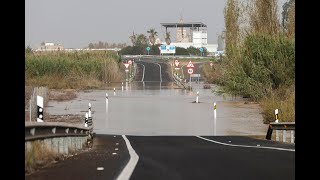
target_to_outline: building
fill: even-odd
[[[48,42],[46,43],[41,43],[41,46],[35,51],[55,51],[64,50],[64,46],[61,44]]]
[[[167,28],[175,28],[176,30],[176,37],[174,41],[170,40],[172,41],[170,45],[173,45],[177,47],[187,48],[192,46],[196,48],[198,48],[202,47],[207,49],[208,53],[213,55],[217,50],[218,48],[218,44],[208,44],[207,41],[207,27],[204,23],[200,22],[185,22],[184,23],[182,19],[177,23],[160,23],[162,26],[166,28],[166,34],[167,32]],[[163,44],[167,44],[164,42],[160,43]]]

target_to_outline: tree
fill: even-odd
[[[32,52],[32,48],[28,45],[25,50],[26,53],[31,53]]]
[[[166,32],[166,36],[165,40],[167,45],[170,45],[171,41],[170,36],[170,32]]]
[[[94,47],[93,43],[89,43],[88,47],[90,48],[88,49],[93,49]]]
[[[147,47],[147,37],[143,34],[139,34],[137,37],[137,39],[136,46]]]
[[[157,33],[154,28],[152,28],[148,31],[146,32],[150,34],[149,37],[149,38],[151,45],[154,45],[157,34]]]
[[[135,34],[134,35],[134,31],[132,35],[132,36],[129,37],[131,41],[133,46],[135,46],[137,41],[137,38]]]
[[[290,25],[290,14],[291,16],[293,15],[289,13],[293,12],[294,13],[295,4],[295,0],[289,0],[289,1],[284,3],[282,7],[283,8],[282,15],[282,26],[284,31],[287,31],[288,29],[288,24],[290,27],[289,23]]]

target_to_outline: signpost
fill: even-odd
[[[203,50],[204,50],[201,46],[200,49],[199,49],[201,53],[201,57],[203,54]]]
[[[175,70],[179,70],[181,68],[178,67],[180,62],[177,60],[174,61],[176,68],[175,66]]]
[[[148,53],[149,56],[150,47],[147,47],[146,49]]]

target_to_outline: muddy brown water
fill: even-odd
[[[249,135],[262,136],[266,134],[268,125],[264,124],[262,119],[261,110],[258,104],[245,104],[245,99],[238,98],[234,99],[213,94],[210,89],[203,89],[203,83],[192,82],[193,90],[191,91],[179,88],[174,82],[133,82],[131,83],[124,83],[123,90],[122,89],[121,83],[108,83],[106,90],[101,90],[83,91],[77,92],[77,98],[69,101],[50,101],[47,108],[48,112],[53,115],[62,115],[71,114],[82,115],[84,120],[85,113],[88,109],[88,104],[91,102],[94,127],[94,131],[98,134],[114,134],[137,135],[147,136],[162,135],[213,135],[214,127],[214,118],[213,103],[216,102],[217,106],[216,135]],[[197,91],[199,91],[199,103],[193,103],[196,99]],[[219,87],[212,85],[213,90]],[[106,92],[108,95],[108,101],[106,98]],[[116,88],[115,95],[113,89]]]

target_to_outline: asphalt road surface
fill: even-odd
[[[157,180],[184,180],[211,179],[232,180],[236,179],[253,180],[273,180],[277,179],[282,180],[291,180],[295,179],[295,152],[290,150],[294,149],[294,145],[292,145],[264,140],[259,140],[246,137],[233,136],[213,137],[204,137],[217,141],[214,143],[195,136],[159,136],[155,137],[139,136],[129,136],[130,143],[139,156],[139,161],[130,179],[135,180],[146,180],[150,179]],[[271,149],[267,149],[262,147],[274,147],[283,148],[283,150]],[[234,144],[239,145],[249,145],[253,147],[229,146]],[[222,142],[227,144],[219,144],[216,142]]]

